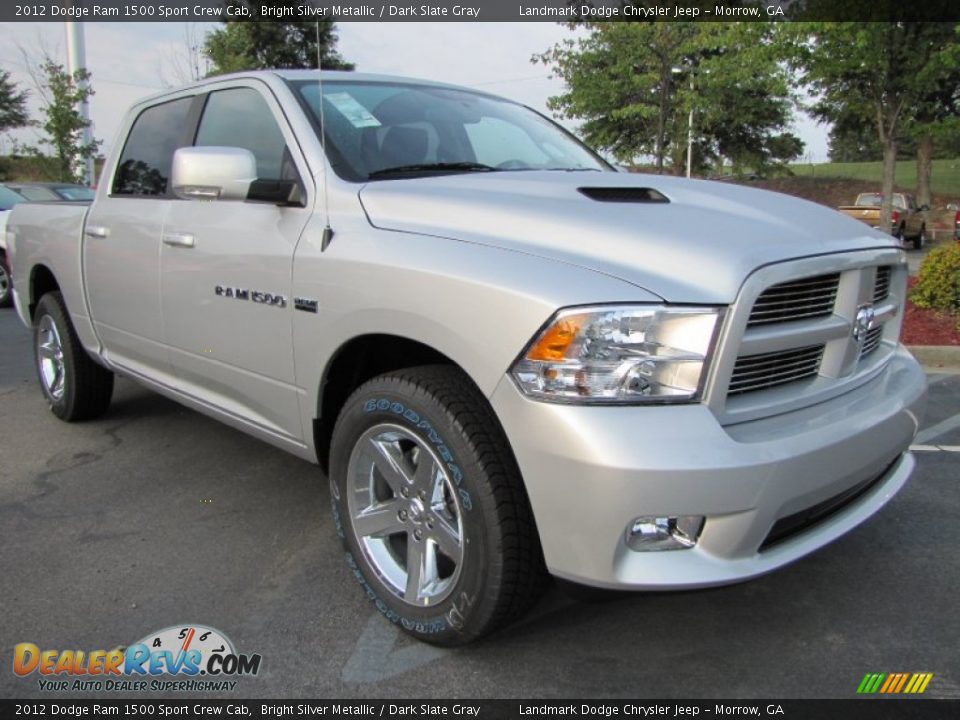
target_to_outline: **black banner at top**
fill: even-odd
[[[927,2],[908,2],[888,0],[406,0],[188,0],[5,0],[0,5],[0,22],[55,22],[68,20],[114,22],[314,21],[362,21],[385,22],[428,21],[457,22],[509,22],[524,21],[555,22],[604,21],[652,22],[659,21],[752,21],[761,22],[801,20],[864,22],[960,20],[960,3],[956,0],[934,0]]]

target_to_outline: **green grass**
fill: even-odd
[[[795,175],[802,177],[844,178],[880,183],[882,178],[882,162],[793,164],[789,167]],[[933,160],[931,184],[933,193],[947,195],[960,196],[960,159]],[[908,188],[916,188],[916,160],[904,160],[897,162],[895,182],[897,186]]]

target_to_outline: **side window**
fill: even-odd
[[[179,99],[148,108],[136,118],[128,136],[113,180],[112,195],[151,196],[166,196],[173,154],[179,145],[193,97]]]
[[[256,159],[258,179],[267,180],[296,179],[296,174],[288,155],[284,138],[266,102],[257,91],[249,88],[235,88],[211,93],[206,103],[195,141],[195,146],[226,146],[243,148],[252,152]]]

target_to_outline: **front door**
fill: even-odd
[[[164,225],[161,251],[162,299],[168,345],[181,390],[278,437],[300,441],[303,437],[294,373],[292,341],[292,262],[296,245],[311,212],[305,207],[283,207],[266,203],[223,201],[182,201],[173,203]],[[209,93],[198,126],[194,145],[239,147],[250,150],[256,158],[258,179],[291,179],[310,178],[301,157],[290,154],[296,146],[278,105],[266,87],[255,81],[238,81]]]

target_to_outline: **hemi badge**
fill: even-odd
[[[295,309],[307,312],[316,313],[318,312],[318,301],[314,300],[297,297],[294,297],[294,305]]]

